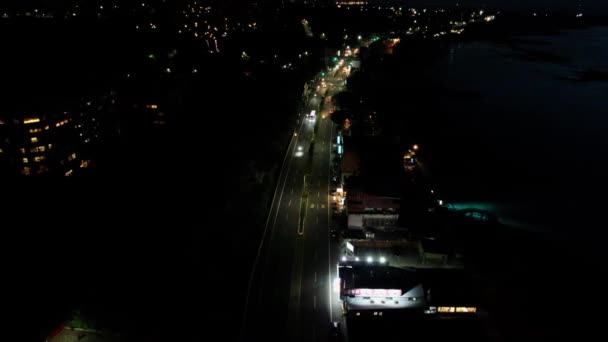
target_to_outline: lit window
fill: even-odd
[[[23,163],[28,163],[29,162],[28,158],[24,158],[22,159]]]
[[[50,126],[49,128],[49,125],[46,125],[44,129],[47,130],[49,130]]]
[[[27,176],[31,174],[31,168],[29,167],[23,167],[21,171],[22,175],[23,175]]]
[[[27,118],[24,120],[24,124],[28,124],[41,122],[39,118]]]
[[[463,313],[475,313],[476,311],[476,307],[456,307],[456,312]]]
[[[38,133],[42,131],[42,129],[40,128],[32,128],[34,129],[29,129],[29,133]]]
[[[0,125],[5,125],[5,123],[1,118],[0,121]]]
[[[64,176],[69,177],[73,175],[73,170],[71,170],[67,171],[64,175]]]
[[[89,165],[89,160],[82,160],[80,164],[80,168],[87,168]]]
[[[75,159],[76,157],[76,153],[72,153],[67,159],[69,160],[67,161],[71,161]]]
[[[26,152],[25,148],[20,148],[20,152],[23,154],[27,153]]]
[[[40,162],[45,160],[47,158],[44,156],[36,156],[35,158],[34,156],[34,161],[36,162]]]
[[[437,311],[441,313],[451,313],[455,312],[455,307],[438,307]]]
[[[48,144],[48,149],[52,149],[53,148],[53,144]]]
[[[31,137],[31,142],[33,143],[37,143],[38,142],[38,138],[36,137]]]

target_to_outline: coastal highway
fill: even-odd
[[[331,322],[340,319],[337,293],[333,292],[332,285],[336,270],[337,256],[331,251],[336,250],[329,239],[331,222],[330,179],[334,125],[327,115],[330,103],[321,104],[321,98],[327,89],[327,95],[333,95],[341,90],[345,75],[335,77],[333,74],[325,77],[326,87],[322,86],[320,74],[315,80],[304,112],[288,146],[282,165],[266,225],[249,283],[240,337],[240,341],[327,341]],[[305,171],[312,158],[311,171],[307,183],[309,191],[308,202],[301,204]],[[317,110],[318,132],[314,133],[315,122],[306,117],[313,110]],[[299,224],[301,207],[306,212],[303,224]],[[310,156],[309,149],[314,134],[314,153]]]

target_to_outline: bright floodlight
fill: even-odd
[[[439,200],[438,202],[439,206],[442,206],[443,204],[443,200]]]
[[[413,147],[414,150],[418,150],[419,148],[420,147],[416,144],[414,144]]]
[[[380,263],[385,263],[386,261],[385,257],[380,257]]]
[[[367,262],[370,263],[374,262],[373,261],[373,258],[370,256],[367,257]]]
[[[355,257],[355,261],[360,261],[359,257]]]
[[[298,146],[298,151],[302,151],[302,146]]]
[[[342,261],[346,261],[347,259],[347,257],[346,256],[342,256],[341,260],[342,258]]]

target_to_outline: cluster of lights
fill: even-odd
[[[377,261],[381,264],[385,264],[387,261],[385,257],[383,256],[381,256]],[[367,256],[366,258],[366,262],[372,264],[370,263],[374,263],[375,259],[371,256]],[[348,257],[346,256],[342,256],[341,259],[344,263],[345,262],[348,260]],[[360,260],[360,258],[358,257],[354,257],[355,262],[359,262]]]
[[[181,12],[186,22],[178,29],[178,33],[184,35],[191,35],[194,39],[202,41],[209,53],[216,53],[220,52],[219,43],[219,39],[227,37],[230,31],[254,31],[258,29],[257,22],[238,23],[231,25],[227,17],[223,17],[223,20],[214,20],[216,16],[213,15],[213,8],[209,6],[203,5],[200,1],[196,0],[187,4],[187,7]]]

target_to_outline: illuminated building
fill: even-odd
[[[472,276],[467,272],[462,270],[432,269],[418,270],[424,285],[426,302],[427,307],[423,313],[441,318],[467,318],[476,317],[478,310],[479,299],[478,295],[479,291],[474,286]]]
[[[426,306],[425,296],[423,287],[417,276],[416,271],[370,263],[365,260],[357,262],[343,262],[338,265],[339,282],[338,286],[343,309],[346,314],[356,316],[364,315],[383,316],[389,311],[400,310],[411,310],[422,311]]]
[[[469,318],[476,317],[478,310],[478,296],[470,274],[463,270],[428,268],[400,268],[389,266],[380,262],[362,257],[354,259],[352,257],[347,260],[343,259],[338,265],[338,277],[334,282],[334,291],[339,293],[343,312],[350,316],[375,316],[382,317],[402,313],[424,314],[435,318]]]
[[[12,175],[33,176],[37,175],[72,176],[92,167],[94,163],[92,147],[101,136],[100,129],[101,119],[98,114],[105,110],[105,103],[111,101],[110,97],[101,98],[96,101],[90,100],[85,102],[82,106],[73,108],[69,111],[32,109],[4,111],[0,113],[0,166],[4,175]]]

